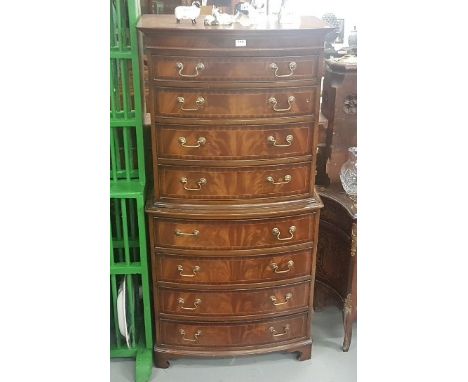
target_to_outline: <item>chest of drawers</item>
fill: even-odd
[[[299,352],[299,360],[309,359],[311,352],[311,324],[319,214],[322,204],[315,190],[315,165],[324,36],[330,29],[314,17],[303,18],[300,27],[279,25],[212,27],[184,23],[176,24],[173,15],[143,15],[138,26],[144,37],[145,52],[149,60],[149,104],[151,116],[154,186],[153,194],[147,204],[151,242],[155,328],[155,362],[157,367],[168,367],[170,359],[181,357],[217,357],[256,354],[278,351]]]

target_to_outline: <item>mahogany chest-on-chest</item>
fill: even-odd
[[[256,354],[278,351],[299,352],[299,360],[309,359],[311,350],[311,324],[319,214],[322,203],[315,190],[315,170],[320,90],[323,56],[323,40],[330,27],[314,17],[303,17],[299,26],[273,24],[244,27],[239,25],[212,27],[184,22],[178,24],[171,15],[144,15],[137,26],[144,36],[144,45],[149,65],[149,105],[151,117],[154,189],[147,206],[150,234],[154,301],[156,366],[168,367],[168,360],[180,357],[217,357]]]

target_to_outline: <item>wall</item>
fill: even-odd
[[[296,9],[300,15],[312,15],[321,18],[324,13],[334,13],[337,18],[345,19],[345,33],[344,40],[346,47],[348,38],[349,32],[352,31],[354,26],[358,27],[357,23],[358,17],[358,10],[355,2],[340,0],[287,0],[290,5]],[[281,3],[281,0],[270,0],[270,6],[275,4],[277,2]]]

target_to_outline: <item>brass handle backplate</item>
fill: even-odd
[[[183,108],[185,101],[184,97],[177,97],[177,101],[179,104],[179,109],[183,111],[196,111],[200,109],[205,103],[205,99],[203,97],[199,96],[196,100],[196,108]]]
[[[291,226],[289,229],[290,237],[282,238],[280,238],[281,233],[279,229],[277,227],[273,228],[272,233],[275,237],[276,235],[277,240],[283,241],[284,240],[289,240],[293,239],[294,235],[295,231],[296,233],[296,228],[295,226]]]
[[[182,147],[191,148],[197,148],[201,146],[206,144],[206,138],[204,137],[199,137],[197,140],[197,144],[195,145],[187,145],[186,143],[187,141],[185,137],[179,137],[178,141]]]
[[[176,236],[197,236],[201,233],[199,231],[195,229],[192,233],[185,233],[181,231],[178,229],[176,229],[174,233],[175,233]]]
[[[292,180],[292,176],[290,175],[285,175],[284,178],[277,181],[275,181],[273,177],[269,176],[265,179],[269,182],[276,185],[280,184],[284,184],[288,183]]]
[[[185,300],[184,299],[180,297],[178,300],[179,309],[187,310],[192,311],[196,310],[201,303],[203,301],[199,298],[195,299],[194,304],[193,302],[194,307],[184,307]]]
[[[201,190],[202,186],[206,184],[207,184],[207,182],[206,178],[200,178],[196,183],[198,184],[198,188],[187,188],[186,185],[188,183],[188,179],[186,177],[182,177],[180,180],[180,181],[183,185],[184,189],[188,191],[197,191]]]
[[[271,69],[274,70],[275,77],[280,78],[289,77],[293,75],[295,70],[297,67],[297,66],[296,62],[290,62],[288,66],[289,66],[290,73],[286,74],[278,75],[278,73],[277,73],[279,69],[277,64],[275,63],[271,63],[270,66]]]
[[[269,136],[267,139],[267,140],[272,146],[279,147],[287,147],[292,145],[293,140],[293,136],[291,135],[287,135],[285,141],[286,139],[287,144],[279,144],[275,143],[277,142],[276,140],[273,136]]]
[[[275,263],[271,263],[271,268],[273,269],[274,273],[278,273],[279,274],[283,273],[287,273],[291,270],[294,265],[294,264],[293,260],[289,260],[287,264],[287,269],[282,270],[278,270],[279,266]]]
[[[279,112],[285,112],[290,111],[292,107],[292,103],[295,102],[295,97],[293,96],[289,96],[288,99],[288,103],[289,107],[287,108],[280,109],[276,107],[276,106],[278,102],[275,97],[273,97],[269,98],[268,102],[272,105],[274,111]]]
[[[197,330],[197,331],[194,335],[194,339],[190,339],[185,337],[185,331],[184,329],[180,329],[179,332],[182,337],[182,338],[184,341],[193,342],[198,342],[198,338],[202,333],[202,331],[201,330]]]
[[[283,333],[277,333],[273,326],[269,328],[269,329],[273,336],[274,337],[278,337],[283,336],[288,334],[290,328],[289,324],[286,324],[283,330],[284,330]]]
[[[179,270],[179,275],[183,277],[195,277],[197,273],[198,272],[200,271],[200,267],[198,265],[192,268],[192,274],[184,274],[183,272],[184,270],[182,265],[178,265],[177,268],[178,272]]]
[[[177,69],[179,69],[179,73],[178,71],[179,76],[184,77],[196,77],[200,74],[199,71],[201,71],[205,69],[205,67],[203,63],[201,62],[196,65],[195,69],[196,73],[194,74],[183,74],[182,71],[184,68],[184,66],[182,62],[177,62],[176,65]]]
[[[270,300],[272,301],[273,305],[278,306],[286,304],[292,299],[292,293],[287,293],[285,296],[285,300],[282,302],[277,302],[277,298],[274,296],[270,296]]]

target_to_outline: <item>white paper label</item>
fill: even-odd
[[[246,47],[246,40],[235,40],[235,47]]]

